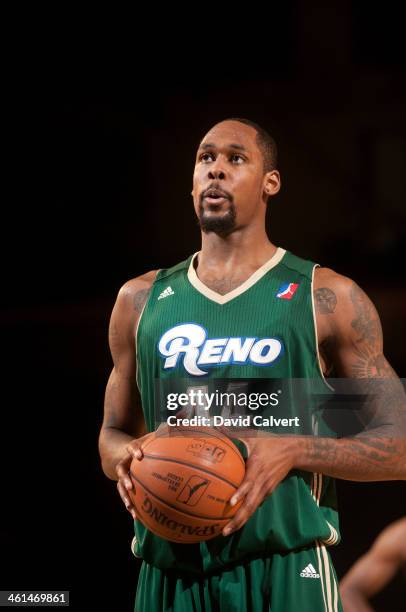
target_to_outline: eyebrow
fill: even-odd
[[[242,151],[246,151],[246,148],[242,145],[234,143],[228,144],[228,148],[236,149]],[[212,143],[204,143],[206,144],[202,144],[199,148],[204,150],[209,149],[215,149],[216,145]]]

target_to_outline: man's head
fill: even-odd
[[[218,123],[205,135],[198,148],[193,181],[193,195],[195,209],[201,228],[205,232],[214,232],[222,235],[226,235],[259,219],[264,222],[267,199],[278,192],[280,188],[280,177],[276,168],[277,160],[277,149],[274,140],[258,125],[246,119],[236,119],[232,118]]]

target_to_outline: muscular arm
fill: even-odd
[[[358,560],[343,578],[340,584],[340,590],[345,612],[368,612],[372,610],[367,600],[383,589],[394,576],[401,566],[406,563],[406,517],[388,526],[378,537],[369,551]]]
[[[382,330],[376,310],[367,296],[351,281],[327,269],[318,272],[315,279],[315,295],[317,327],[318,336],[326,371],[333,370],[338,377],[351,378],[365,398],[362,408],[363,432],[355,436],[336,439],[326,437],[302,436],[241,437],[248,450],[247,468],[243,482],[230,501],[232,505],[244,500],[235,516],[223,530],[223,534],[227,535],[241,528],[265,497],[273,492],[284,477],[293,469],[322,473],[333,477],[356,481],[372,481],[406,479],[406,422],[405,394],[401,383],[383,354]]]
[[[117,480],[115,467],[125,453],[126,447],[130,441],[143,435],[146,432],[136,380],[135,329],[156,273],[154,271],[129,281],[120,289],[111,317],[109,329],[109,344],[114,365],[106,387],[104,407],[104,416],[99,438],[99,450],[103,471],[110,479]]]
[[[406,479],[406,400],[403,387],[396,374],[384,356],[381,324],[376,309],[365,293],[352,281],[329,270],[321,269],[315,277],[315,297],[317,325],[321,350],[328,369],[333,368],[337,376],[356,379],[359,391],[370,397],[365,402],[361,416],[364,421],[364,431],[356,436],[336,440],[328,438],[307,438],[301,441],[301,452],[295,466],[305,470],[321,472],[335,477],[358,481],[369,481]]]

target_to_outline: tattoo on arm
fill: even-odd
[[[337,302],[337,298],[335,294],[331,289],[325,287],[317,289],[314,293],[315,302],[318,313],[323,315],[326,314],[330,314],[334,313],[336,306]]]
[[[375,308],[372,303],[363,291],[353,282],[350,293],[351,300],[353,304],[356,316],[351,323],[352,327],[359,335],[358,341],[365,341],[373,345],[381,344],[382,340],[382,331],[378,315]]]
[[[140,314],[144,306],[151,291],[151,287],[148,287],[150,288],[140,290],[135,294],[133,303],[134,309],[138,314]]]
[[[357,380],[358,393],[365,395],[366,400],[363,404],[359,415],[365,426],[364,435],[369,430],[378,435],[382,435],[389,430],[392,436],[399,438],[406,435],[405,422],[406,413],[405,409],[406,399],[404,388],[401,382],[383,354],[383,346],[382,329],[377,311],[368,297],[354,282],[350,290],[350,297],[353,305],[355,317],[351,322],[351,326],[355,333],[352,343],[352,356],[349,373],[352,378]]]
[[[382,352],[378,352],[374,347],[365,344],[361,346],[355,346],[353,350],[357,360],[352,365],[352,373],[355,378],[397,378],[396,374],[393,369],[387,361]]]
[[[356,414],[362,427],[359,433],[336,440],[320,437],[314,437],[308,440],[307,447],[298,467],[340,478],[363,481],[406,479],[406,398],[403,386],[383,354],[382,329],[377,311],[368,296],[354,283],[349,286],[347,296],[343,296],[343,309],[334,316],[338,316],[331,334],[325,338],[320,348],[322,353],[331,358],[339,373],[350,380],[347,387],[356,398]],[[336,295],[331,289],[324,287],[315,291],[314,295],[317,312],[322,315],[334,313],[337,303]]]
[[[378,314],[373,304],[362,290],[354,283],[351,288],[350,296],[354,307],[355,317],[352,321],[351,325],[358,337],[354,340],[352,348],[353,354],[355,358],[351,366],[351,373],[355,379],[373,379],[371,383],[375,389],[379,386],[377,379],[384,379],[389,381],[385,383],[385,396],[390,388],[401,390],[402,386],[395,372],[386,359],[383,353],[383,346],[382,329]],[[393,379],[391,384],[388,379]],[[393,384],[394,379],[398,384]],[[399,398],[404,394],[400,393]]]
[[[301,468],[319,471],[334,477],[352,480],[367,481],[398,479],[406,479],[406,473],[405,465],[400,459],[405,453],[405,440],[388,437],[368,437],[345,438],[338,440],[326,438],[310,438],[306,444],[306,452],[303,456]]]

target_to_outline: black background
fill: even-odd
[[[101,472],[97,449],[105,386],[111,367],[107,341],[107,324],[118,289],[128,279],[150,269],[172,265],[200,248],[190,193],[196,145],[213,123],[229,116],[245,116],[261,124],[275,136],[279,147],[283,190],[270,204],[268,227],[272,241],[305,258],[312,259],[356,280],[374,300],[382,319],[386,355],[400,376],[405,376],[403,247],[405,234],[405,72],[402,21],[389,3],[383,11],[363,3],[344,2],[329,7],[296,1],[255,13],[228,7],[234,15],[221,22],[215,5],[195,7],[196,16],[184,9],[152,8],[150,15],[27,14],[6,56],[9,106],[2,119],[12,135],[6,149],[3,219],[3,308],[1,318],[5,366],[3,388],[3,484],[1,533],[2,589],[71,589],[72,607],[102,605],[115,610],[132,610],[139,564],[130,553],[132,521],[118,497],[115,487]],[[340,577],[389,522],[405,514],[405,483],[368,483],[339,482],[338,486],[343,542],[332,554]],[[399,579],[374,600],[377,610],[398,610],[401,585]]]

